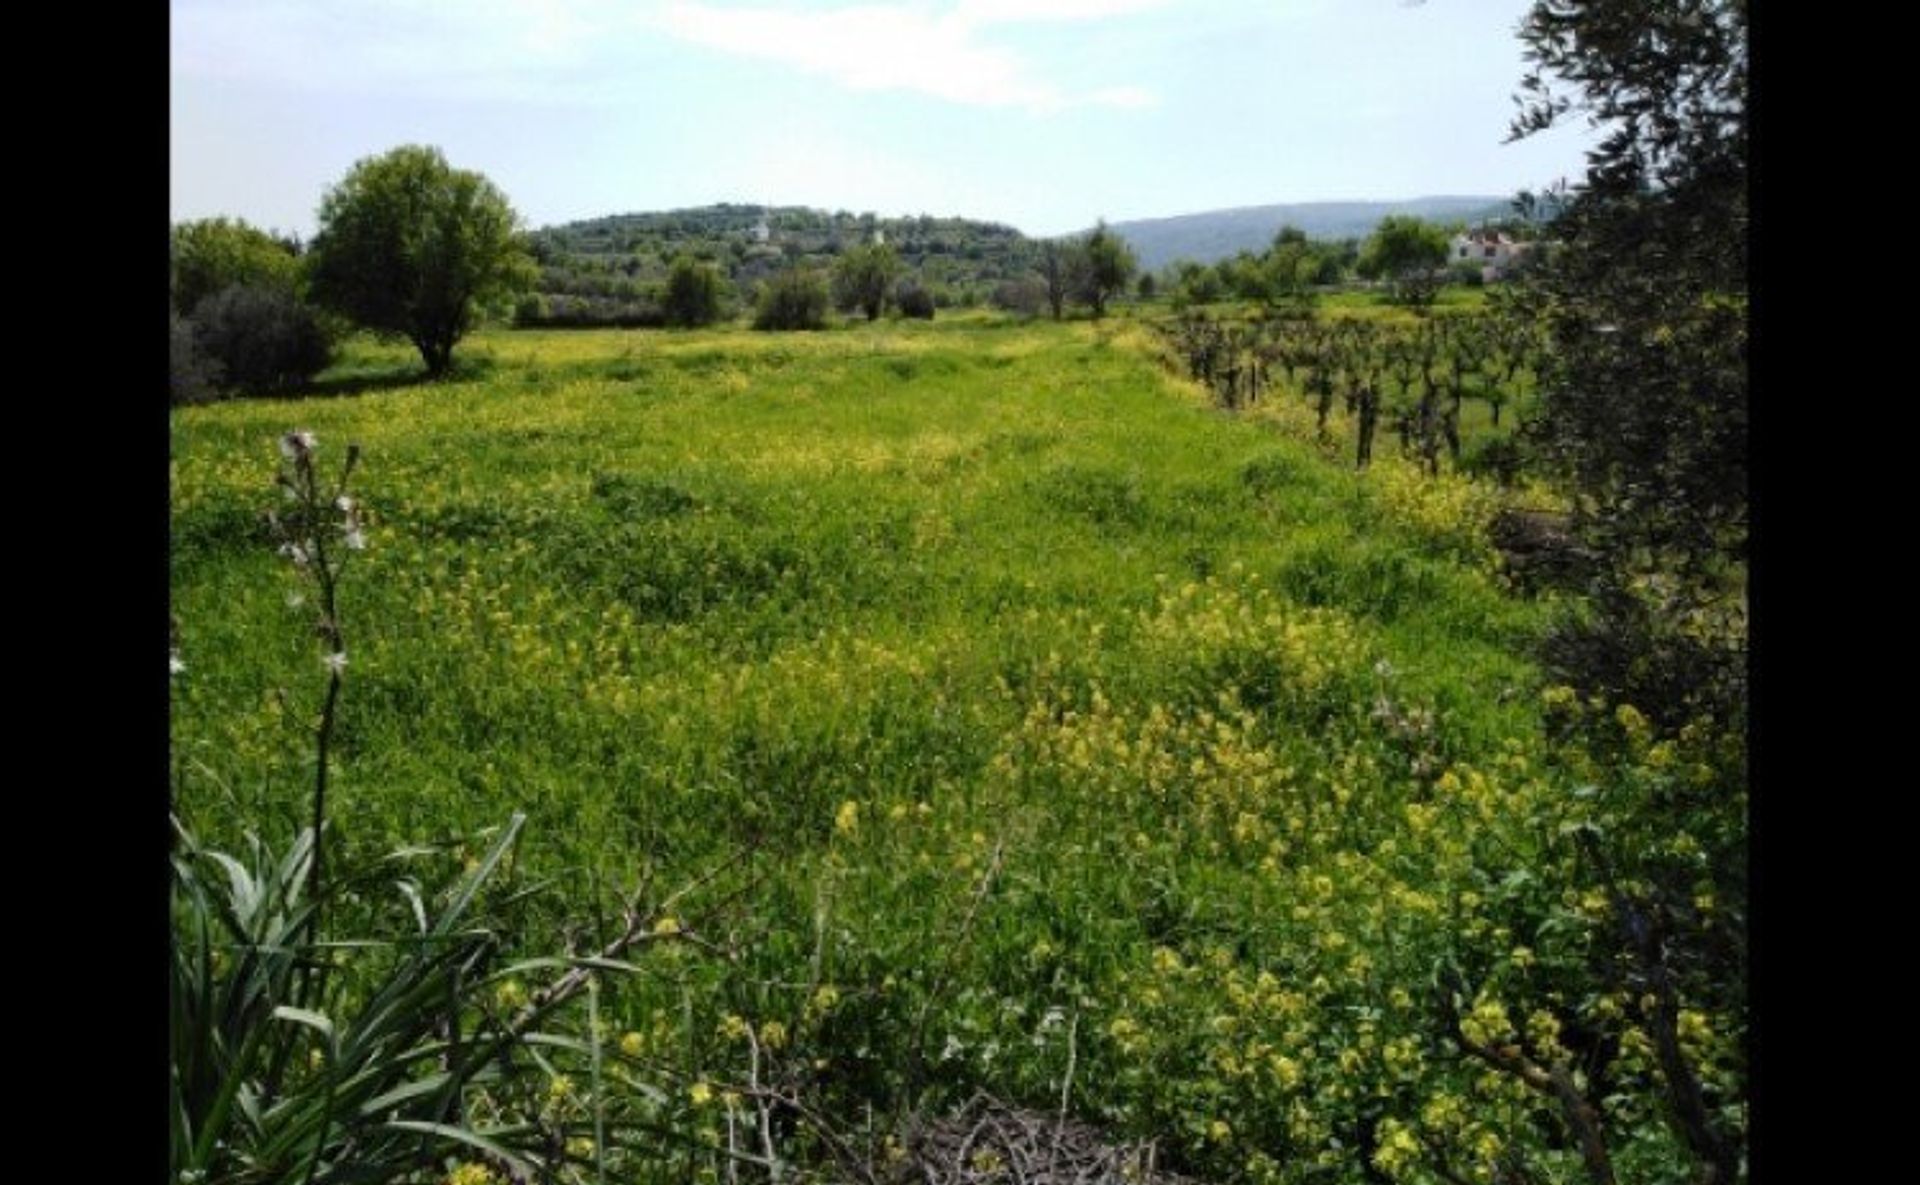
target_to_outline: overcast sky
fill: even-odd
[[[1523,65],[1514,30],[1528,0],[702,0],[172,0],[170,214],[176,220],[223,214],[309,236],[321,194],[357,160],[403,143],[429,143],[500,185],[530,228],[599,215],[730,201],[991,219],[1044,235],[1117,220],[1277,202],[1505,193],[1578,176],[1593,135],[1576,126],[1516,144],[1502,144]]]

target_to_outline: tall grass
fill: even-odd
[[[1619,1034],[1564,969],[1604,916],[1560,900],[1577,856],[1555,830],[1585,809],[1543,728],[1537,673],[1526,655],[1551,609],[1505,590],[1474,490],[1381,459],[1363,476],[1328,462],[1287,412],[1233,419],[1157,366],[1139,326],[1037,323],[968,315],[803,334],[489,333],[471,342],[480,369],[445,383],[299,405],[321,436],[364,441],[368,552],[358,562],[352,692],[340,706],[329,807],[343,861],[430,839],[446,846],[517,810],[530,819],[513,867],[551,890],[513,903],[518,950],[556,942],[616,884],[686,880],[740,850],[752,900],[719,925],[733,960],[672,959],[654,975],[607,982],[595,1004],[615,1049],[648,1065],[656,1093],[614,1090],[662,1133],[633,1176],[712,1175],[769,1096],[828,1121],[781,1128],[795,1161],[831,1162],[833,1138],[984,1089],[1161,1141],[1170,1165],[1223,1180],[1356,1181],[1413,1174],[1424,1156],[1474,1180],[1518,1162],[1535,1174],[1579,1172],[1552,1103],[1509,1088],[1444,1034],[1432,984],[1465,985],[1463,1006]],[[189,671],[179,682],[173,739],[184,763],[205,772],[179,795],[196,830],[231,845],[250,827],[300,826],[299,762],[289,746],[322,707],[305,641],[290,641],[282,587],[251,526],[255,460],[294,412],[283,403],[188,408],[174,415],[173,584]],[[1645,1167],[1677,1164],[1640,1068],[1605,1063],[1631,1105],[1615,1115]],[[1715,1016],[1699,1050],[1718,1082],[1735,1081],[1738,1024]],[[356,346],[345,364],[371,374],[378,351]]]

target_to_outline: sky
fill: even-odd
[[[173,221],[223,215],[310,237],[321,195],[359,160],[404,143],[436,144],[456,167],[481,171],[505,192],[528,228],[605,215],[729,202],[986,219],[1045,236],[1114,221],[1271,203],[1509,193],[1579,176],[1595,134],[1578,125],[1503,144],[1524,62],[1515,31],[1528,0],[396,0],[173,0],[171,5],[170,210]]]

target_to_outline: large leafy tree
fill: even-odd
[[[1605,131],[1582,184],[1565,199],[1551,232],[1560,244],[1531,287],[1557,361],[1542,391],[1541,435],[1582,491],[1594,537],[1616,560],[1637,552],[1696,571],[1745,555],[1747,511],[1747,21],[1745,0],[1541,0],[1528,16],[1521,31],[1534,72],[1522,82],[1527,102],[1512,131],[1517,139],[1582,112]]]
[[[1383,218],[1363,248],[1356,268],[1362,275],[1386,279],[1393,299],[1402,303],[1421,304],[1429,302],[1435,293],[1434,273],[1446,264],[1448,240],[1445,229],[1414,216],[1390,215]]]
[[[836,305],[843,310],[860,309],[869,321],[876,320],[884,308],[894,281],[901,271],[900,259],[892,247],[884,244],[867,244],[846,249],[834,263],[832,282]]]
[[[452,168],[437,148],[409,145],[360,161],[322,200],[317,233],[310,248],[312,293],[319,302],[379,333],[405,336],[419,351],[431,376],[447,371],[454,345],[473,327],[481,309],[528,286],[533,270],[519,234],[516,215],[501,191],[479,172]]]

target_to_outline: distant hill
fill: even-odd
[[[1133,248],[1143,269],[1154,270],[1181,258],[1208,264],[1245,250],[1259,253],[1267,248],[1282,225],[1297,226],[1313,239],[1365,238],[1386,215],[1413,215],[1433,221],[1473,221],[1511,216],[1511,198],[1496,196],[1431,196],[1402,201],[1344,201],[1280,204],[1211,211],[1161,218],[1110,223],[1110,228],[1124,237]]]
[[[529,236],[542,271],[537,290],[554,306],[583,321],[644,323],[656,313],[658,289],[673,258],[682,252],[717,264],[740,294],[790,262],[825,267],[845,248],[874,241],[877,234],[897,250],[907,273],[928,287],[942,304],[978,301],[998,281],[1027,275],[1034,242],[1010,226],[953,217],[882,217],[869,213],[724,203],[680,210],[612,215],[539,229]]]

